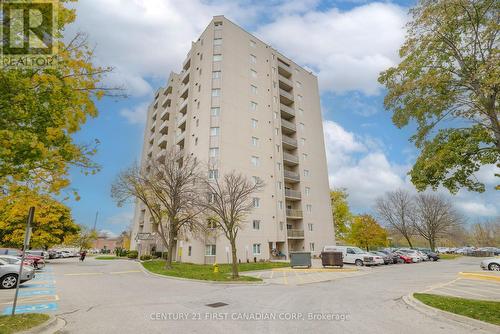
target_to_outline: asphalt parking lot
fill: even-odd
[[[107,333],[117,330],[121,333],[228,333],[253,333],[257,332],[278,333],[402,333],[489,333],[480,329],[426,315],[408,306],[402,299],[412,292],[454,293],[451,289],[467,291],[467,298],[473,298],[473,293],[484,295],[484,291],[490,291],[489,297],[495,300],[500,282],[466,279],[459,276],[460,272],[477,272],[480,259],[472,258],[435,262],[383,266],[343,272],[333,269],[314,268],[309,270],[288,268],[252,273],[261,277],[266,284],[216,284],[187,281],[154,276],[143,272],[140,263],[124,260],[100,261],[89,257],[83,264],[74,258],[51,261],[42,275],[37,275],[37,280],[29,283],[22,291],[40,291],[23,297],[22,305],[55,305],[44,310],[65,320],[66,325],[60,333]],[[259,315],[283,316],[285,320],[241,320],[241,317]],[[3,290],[0,294],[4,309],[10,306],[9,302],[14,292]],[[358,269],[353,266],[344,266],[345,269]],[[308,319],[311,314],[320,318]]]

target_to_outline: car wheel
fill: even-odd
[[[492,271],[500,271],[500,264],[494,263],[492,263],[488,265],[488,269]]]
[[[8,274],[1,278],[1,280],[0,287],[3,289],[8,289],[15,288],[17,283],[17,275],[13,274]]]
[[[363,261],[358,259],[358,260],[355,261],[355,265],[358,266],[363,266]]]

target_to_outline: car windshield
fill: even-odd
[[[366,253],[366,252],[360,249],[361,248],[353,247],[352,250],[353,250],[355,254],[359,254]]]

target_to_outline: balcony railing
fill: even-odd
[[[183,74],[181,82],[185,85],[189,82],[189,79],[190,71],[188,70]]]
[[[159,133],[164,134],[162,135],[168,134],[168,124],[165,122],[160,126]]]
[[[289,104],[293,103],[294,99],[294,95],[280,88],[279,90],[281,99],[282,101],[283,102],[289,105]]]
[[[295,111],[294,109],[283,104],[280,104],[280,109],[282,113],[282,116],[288,119],[295,117]]]
[[[188,99],[185,99],[181,104],[179,107],[179,111],[182,113],[184,113],[183,110],[187,107],[188,101]]]
[[[300,239],[304,238],[304,231],[299,229],[288,229],[287,232],[287,237],[290,238],[300,238]]]
[[[176,136],[176,142],[178,142],[182,140],[183,138],[184,140],[185,134],[185,130],[184,132],[178,133]]]
[[[285,135],[282,135],[282,141],[284,145],[282,146],[286,146],[287,145],[294,148],[297,148],[297,140]]]
[[[150,130],[153,131],[155,130],[156,125],[156,121],[152,122],[152,123],[150,127]]]
[[[165,110],[161,113],[160,118],[161,120],[166,121],[164,120],[169,120],[169,111],[167,110]]]
[[[292,131],[296,131],[296,125],[293,123],[289,121],[282,119],[281,118],[281,123],[282,127],[284,127]]]
[[[283,152],[283,159],[284,161],[296,164],[300,163],[299,162],[299,158],[296,156],[292,154],[285,152]]]
[[[286,90],[286,91],[290,91],[293,87],[293,82],[289,79],[282,75],[279,75],[278,79],[279,81],[280,88],[282,88]]]
[[[302,210],[288,209],[286,211],[286,216],[289,217],[303,218],[303,214]]]
[[[290,66],[283,63],[284,62],[278,61],[278,70],[279,74],[283,75],[285,77],[289,78],[292,74],[290,68]]]
[[[296,190],[289,189],[285,189],[285,196],[287,197],[300,199],[301,197],[301,192]]]
[[[187,118],[187,115],[184,115],[182,118],[178,119],[177,124],[177,126],[179,126],[185,122]]]
[[[287,170],[284,170],[284,178],[289,179],[295,181],[300,181],[300,174],[298,173]]]
[[[164,136],[161,136],[158,143],[159,147],[162,147],[163,148],[167,146],[167,138],[168,136],[166,135],[162,135]]]

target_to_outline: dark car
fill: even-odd
[[[439,254],[436,253],[429,250],[420,250],[420,251],[428,256],[429,260],[434,261],[438,261],[440,257],[439,258]]]
[[[382,257],[384,261],[384,264],[387,265],[394,262],[393,261],[392,256],[390,256],[387,254],[383,252],[379,251],[372,251],[371,253],[377,254],[378,255]]]
[[[395,253],[388,250],[381,250],[380,252],[387,255],[388,256],[392,259],[392,263],[395,264],[399,263],[400,257],[399,255]]]

